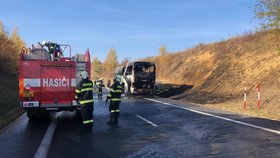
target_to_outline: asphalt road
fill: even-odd
[[[146,98],[138,96],[129,98],[124,97],[120,107],[121,113],[118,125],[111,126],[106,124],[109,118],[108,104],[105,103],[105,99],[95,99],[94,109],[95,122],[92,131],[84,131],[80,129],[81,125],[81,121],[76,117],[74,112],[61,112],[53,114],[51,121],[39,121],[33,122],[29,121],[25,113],[7,127],[0,131],[0,158],[13,158],[18,157],[23,158],[38,157],[61,158],[83,158],[94,157],[98,158],[109,157],[115,158],[120,157],[136,158],[165,157],[169,158],[184,157],[280,157],[280,122],[249,117],[205,109],[199,106],[161,98]]]

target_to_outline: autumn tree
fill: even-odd
[[[22,39],[18,34],[18,30],[19,29],[15,28],[12,33],[11,38],[10,36],[11,41],[14,43],[14,47],[17,51],[18,53],[18,55],[23,46],[25,46],[25,43]]]
[[[100,78],[101,78],[102,72],[102,64],[100,60],[96,57],[95,56],[92,62],[91,70],[92,72],[91,71],[92,77],[92,79],[96,80]]]
[[[3,39],[8,38],[7,32],[6,32],[3,24],[0,20],[0,40]]]
[[[3,23],[0,20],[0,65],[1,69],[0,70],[0,74],[5,72],[6,70],[7,72],[7,68],[4,66],[7,65],[8,57],[7,50],[8,52],[8,36],[6,32],[5,31]]]
[[[167,64],[168,60],[168,56],[167,49],[165,45],[161,45],[159,49],[159,65],[157,67],[159,72],[164,79],[166,78],[167,74],[166,75],[166,70],[168,65]]]
[[[11,36],[9,37],[8,33],[5,30],[3,23],[0,20],[0,64],[1,70],[0,68],[0,73],[11,74],[17,74],[18,72],[18,61],[20,50],[25,44],[23,40],[20,37],[17,32],[17,28],[16,30],[15,28]]]
[[[12,40],[12,45],[14,53],[11,54],[11,68],[12,70],[17,72],[18,70],[19,62],[19,58],[20,52],[23,46],[24,48],[25,44],[25,43],[18,34],[18,30],[16,27],[13,31],[11,36],[10,37],[11,42]]]
[[[114,74],[115,70],[116,67],[118,63],[117,58],[117,53],[114,48],[111,48],[104,62],[104,75],[109,78],[112,78]]]

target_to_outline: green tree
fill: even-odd
[[[263,21],[262,22],[261,24],[264,29],[279,29],[280,27],[280,0],[257,0],[257,4],[255,6],[255,13],[256,17]]]
[[[279,55],[280,55],[280,42],[279,44],[280,38],[280,0],[257,0],[257,4],[255,6],[255,16],[261,20],[261,27],[266,30],[270,30],[272,34],[271,33],[272,36],[271,37],[273,42],[271,43],[275,44],[276,47]]]
[[[92,75],[92,79],[96,80],[100,78],[101,78],[102,70],[102,64],[100,60],[96,57],[94,57],[92,64],[91,71],[92,69],[92,73],[91,73]]]
[[[116,67],[118,63],[117,58],[117,53],[114,48],[111,48],[104,62],[104,74],[105,76],[110,78],[113,77],[115,70]]]

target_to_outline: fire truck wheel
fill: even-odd
[[[40,114],[40,119],[42,120],[49,121],[50,119],[50,112],[48,111],[41,111]]]
[[[27,115],[30,121],[37,120],[50,120],[50,112],[48,111],[32,110],[28,110],[27,113]]]
[[[36,115],[31,111],[27,111],[27,117],[28,117],[30,121],[36,120]]]

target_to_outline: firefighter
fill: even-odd
[[[107,97],[106,102],[107,103],[109,99],[110,101],[109,111],[110,113],[110,120],[106,123],[111,125],[115,124],[118,124],[118,120],[120,113],[119,107],[121,100],[122,87],[120,83],[120,76],[118,75],[116,76],[115,76],[113,85],[110,87],[110,91]]]
[[[94,92],[97,92],[97,81],[96,80],[93,82],[93,86]]]
[[[58,43],[47,42],[49,41],[44,41],[40,44],[43,46],[46,46],[48,49],[49,54],[50,52],[51,58],[50,60],[52,61],[57,60],[59,60],[59,57],[62,55],[60,45],[56,44]]]
[[[107,87],[109,88],[111,84],[111,80],[109,78],[107,82]]]
[[[99,80],[97,80],[98,96],[98,97],[102,97],[103,93],[102,91],[102,87],[104,87],[103,80],[101,77]]]
[[[76,92],[76,96],[75,97],[77,101],[81,106],[81,111],[83,122],[83,129],[91,129],[93,124],[93,113],[94,109],[93,104],[94,104],[93,95],[93,82],[87,77],[89,77],[87,72],[85,71],[84,71],[79,75],[83,78],[82,79],[78,84],[75,91]]]
[[[155,88],[155,92],[153,92],[157,95],[161,94],[160,93],[158,86],[156,84]]]

